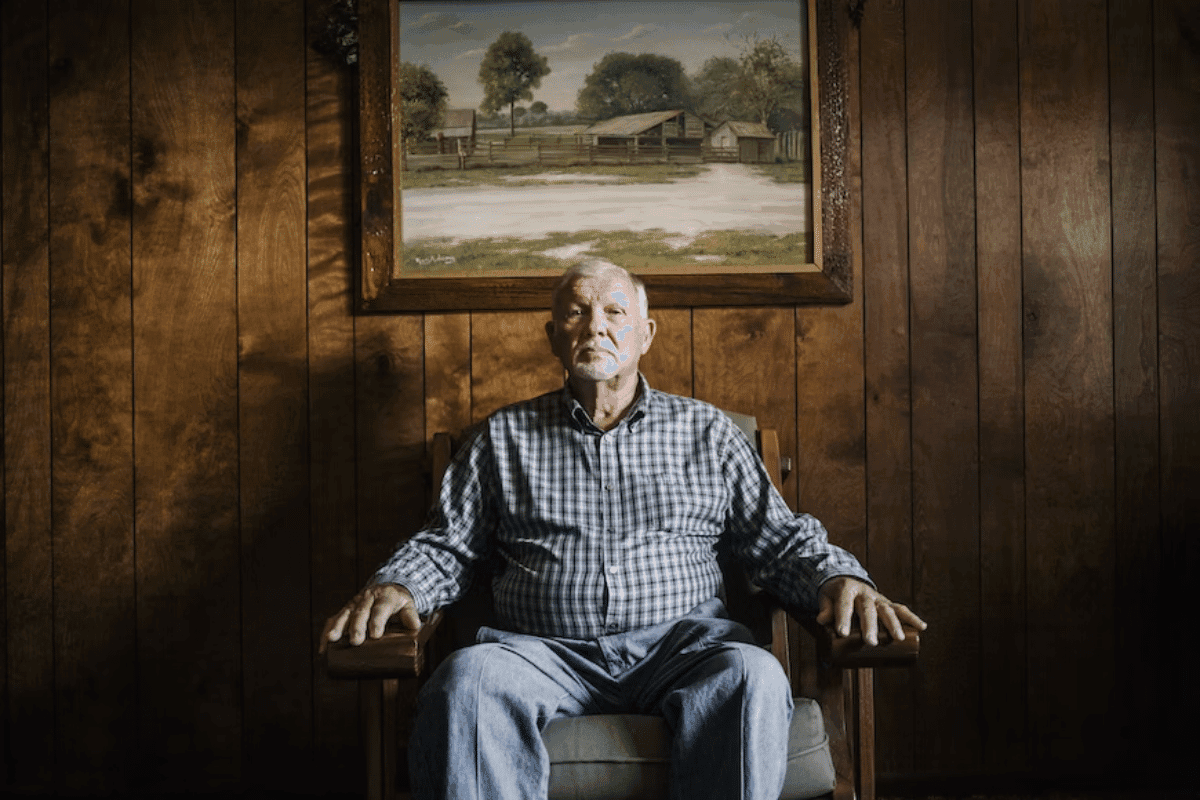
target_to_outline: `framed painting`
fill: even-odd
[[[841,303],[850,301],[852,257],[848,217],[847,154],[849,135],[846,53],[850,23],[845,4],[830,0],[765,0],[761,2],[626,2],[622,0],[459,2],[440,0],[359,0],[359,121],[361,265],[357,307],[361,313],[544,308],[555,278],[573,263],[596,260],[619,264],[644,278],[655,307]]]

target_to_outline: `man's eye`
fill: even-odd
[[[581,316],[582,310],[573,308],[568,310],[566,314],[568,318]]]

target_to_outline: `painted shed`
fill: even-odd
[[[745,163],[769,162],[774,160],[776,153],[776,136],[762,123],[739,121],[726,121],[715,129],[710,138],[710,145],[719,148],[738,148],[738,161]]]
[[[706,132],[706,125],[703,119],[693,113],[682,110],[667,110],[611,118],[593,124],[584,133],[595,146],[630,145],[634,147],[667,145],[699,147],[703,142]]]
[[[445,112],[443,128],[438,131],[436,135],[439,146],[439,152],[450,153],[465,149],[469,152],[474,147],[476,138],[476,117],[474,109],[450,109]]]

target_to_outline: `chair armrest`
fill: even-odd
[[[818,624],[812,619],[800,619],[801,623],[813,636],[817,643],[819,656],[833,666],[845,668],[873,668],[899,666],[910,666],[918,660],[920,645],[920,633],[915,627],[903,625],[905,640],[895,640],[884,630],[879,630],[879,643],[875,645],[866,644],[859,628],[855,626],[847,637],[838,637],[832,626]]]
[[[325,653],[325,667],[329,677],[341,679],[378,679],[422,676],[428,661],[429,640],[442,620],[442,611],[437,611],[424,621],[420,629],[414,632],[398,626],[389,626],[378,640],[369,638],[358,646],[351,646],[344,636],[341,641],[330,644]]]
[[[817,653],[821,661],[833,667],[848,668],[871,668],[901,666],[910,666],[918,660],[920,645],[920,632],[911,626],[903,625],[905,637],[903,641],[894,640],[883,628],[879,629],[879,643],[875,645],[866,644],[856,623],[846,637],[837,636],[832,625],[823,625],[816,622],[814,618],[782,603],[775,597],[766,592],[759,592],[758,596],[767,606],[773,619],[772,628],[779,631],[787,616],[794,617],[816,642]]]

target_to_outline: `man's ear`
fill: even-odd
[[[645,334],[642,346],[642,354],[644,355],[648,351],[656,333],[657,325],[655,319],[645,319]]]

